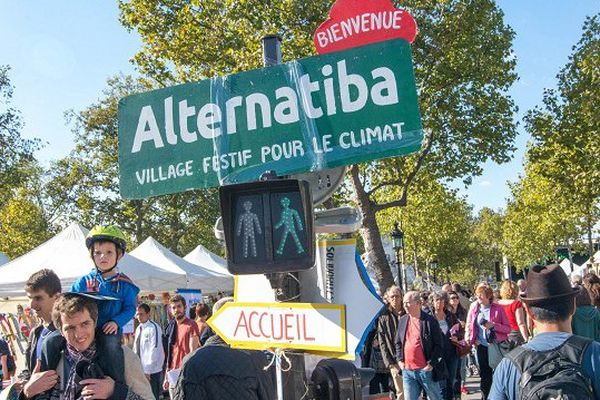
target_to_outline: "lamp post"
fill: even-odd
[[[432,269],[433,273],[433,282],[436,283],[437,279],[437,273],[438,261],[435,259],[430,262],[431,271]]]
[[[403,286],[403,280],[402,276],[403,268],[403,262],[400,258],[400,252],[403,251],[404,244],[403,243],[403,239],[404,235],[402,231],[398,228],[398,224],[396,221],[394,224],[394,228],[391,234],[392,239],[393,243],[393,248],[395,252],[396,256],[396,261],[398,276],[398,285],[402,290],[406,289]]]

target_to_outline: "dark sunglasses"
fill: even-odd
[[[459,297],[457,296],[450,296],[449,299],[454,300],[455,299],[459,299]]]

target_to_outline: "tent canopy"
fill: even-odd
[[[559,264],[567,276],[568,276],[572,273],[571,268],[571,264],[568,258],[564,258]],[[573,262],[572,264],[573,266],[573,271],[574,271],[578,270],[579,266]]]
[[[72,223],[69,227],[28,253],[0,267],[0,295],[5,296],[21,296],[25,294],[24,285],[32,274],[44,268],[52,269],[61,280],[63,291],[67,291],[76,279],[88,273],[94,266],[85,244],[85,240],[88,230],[77,223]],[[167,271],[156,267],[134,257],[129,254],[125,254],[118,264],[119,270],[127,274],[142,291],[163,291],[174,290],[181,287],[185,287],[186,279],[184,274]]]
[[[183,274],[187,277],[187,285],[181,286],[181,288],[195,288],[199,289],[204,293],[216,293],[220,291],[231,291],[233,287],[233,277],[203,268],[188,261],[178,256],[169,250],[153,238],[149,236],[145,241],[136,248],[132,250],[130,254],[156,267],[172,273]]]
[[[202,245],[198,245],[198,246],[183,258],[187,261],[203,268],[217,273],[226,275],[231,276],[231,275],[227,269],[227,264],[226,260],[211,252]]]
[[[1,252],[0,253],[0,265],[1,265],[5,264],[9,262],[9,259],[6,255]]]

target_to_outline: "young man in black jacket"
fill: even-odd
[[[377,324],[377,332],[376,336],[378,340],[384,364],[390,372],[392,378],[397,399],[402,398],[403,390],[402,377],[397,362],[395,342],[398,326],[399,318],[404,315],[404,310],[402,304],[402,293],[400,287],[393,285],[386,290],[384,296],[387,306],[378,319]]]
[[[185,357],[176,387],[173,400],[272,400],[276,398],[275,387],[270,370],[263,370],[268,363],[266,355],[259,351],[250,351],[231,348],[216,334],[209,338],[201,348]],[[213,315],[224,304],[228,301],[233,301],[233,298],[223,298],[217,302],[213,308]]]
[[[47,269],[43,269],[31,275],[25,285],[25,291],[30,302],[30,306],[36,313],[38,317],[42,320],[42,324],[36,327],[31,333],[25,355],[26,371],[23,376],[27,381],[24,386],[23,390],[24,394],[28,397],[47,391],[55,385],[58,379],[57,371],[48,371],[40,372],[41,364],[38,365],[41,359],[42,344],[46,338],[56,330],[52,321],[52,309],[56,300],[61,292],[61,285],[60,280],[54,271]]]

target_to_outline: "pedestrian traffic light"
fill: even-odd
[[[315,260],[312,201],[309,184],[304,181],[287,179],[265,181],[224,186],[220,187],[220,202],[227,253],[228,269],[232,274],[249,274],[298,271],[312,268]]]

